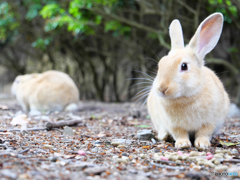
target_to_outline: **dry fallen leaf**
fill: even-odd
[[[234,146],[240,144],[240,142],[234,143],[230,142],[226,142],[219,140],[219,142],[223,145],[230,146]]]
[[[4,110],[8,110],[10,108],[8,106],[4,105],[0,105],[0,109]]]
[[[28,120],[26,115],[24,114],[20,114],[22,115],[19,115],[13,118],[10,124],[15,125],[21,125],[21,131],[26,130],[27,130],[27,125],[29,122],[29,120]]]

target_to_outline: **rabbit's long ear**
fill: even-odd
[[[220,37],[222,31],[223,23],[223,15],[220,13],[214,13],[205,19],[199,26],[195,34],[191,40],[189,44],[189,45],[194,51],[194,52],[198,58],[198,59],[202,61],[207,53],[209,53],[216,45]]]
[[[174,19],[176,20],[173,20],[171,24],[170,23],[169,32],[171,40],[171,49],[179,48],[183,48],[184,47],[184,43],[182,29],[181,25],[179,21],[179,20]]]

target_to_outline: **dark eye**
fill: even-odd
[[[183,71],[189,70],[188,69],[187,63],[182,63],[181,68],[182,72]]]

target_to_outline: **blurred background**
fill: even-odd
[[[41,72],[52,69],[60,70],[69,74],[75,81],[81,92],[81,100],[96,100],[110,102],[130,101],[143,87],[151,85],[150,76],[154,77],[157,70],[157,63],[161,57],[167,54],[170,48],[170,40],[168,32],[168,27],[173,19],[179,19],[182,25],[185,42],[187,44],[202,20],[212,13],[221,12],[224,16],[224,28],[219,42],[215,49],[206,57],[206,64],[216,72],[223,82],[233,102],[240,106],[240,0],[124,0],[1,0],[0,5],[0,92],[9,91],[9,86],[17,75],[26,73]]]

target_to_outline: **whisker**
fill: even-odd
[[[154,51],[146,44],[139,39],[137,40],[146,47],[154,54],[157,59],[158,59],[158,57]]]
[[[147,80],[153,82],[153,80],[152,79],[144,78],[130,78],[128,79],[125,80],[139,79],[138,80],[140,79],[141,80]]]
[[[156,75],[157,75],[157,72],[149,71],[147,71],[152,73]]]
[[[144,96],[148,95],[150,92],[149,90],[149,92],[145,92],[141,94],[137,94],[139,95],[133,97],[131,100],[137,100],[137,101],[143,97]]]
[[[128,93],[133,91],[136,90],[140,90],[138,89],[142,90],[142,88],[151,88],[153,86],[142,86],[140,87],[136,87],[129,90],[128,89]],[[137,95],[139,92],[136,92]]]
[[[159,62],[158,61],[152,58],[145,58],[143,59],[155,61],[158,65]]]
[[[150,88],[149,86],[145,88],[138,92],[137,94],[141,94],[139,93],[143,92],[147,90],[150,90],[151,86]]]
[[[141,106],[141,111],[143,107],[146,103],[148,98],[147,97]]]
[[[147,100],[148,94],[145,95],[137,100],[135,103],[137,104],[141,102],[141,101],[145,101],[146,98]]]
[[[151,76],[146,73],[145,73],[141,71],[135,70],[133,71],[139,72],[149,77],[154,80],[154,77]]]
[[[146,91],[148,92],[145,92],[141,94],[139,94],[135,97],[133,98],[135,99],[140,98],[137,100],[141,99],[143,99],[141,98],[149,94],[150,92],[151,91]]]
[[[138,85],[143,84],[153,84],[150,82],[141,82],[137,83],[131,86],[131,88]]]

